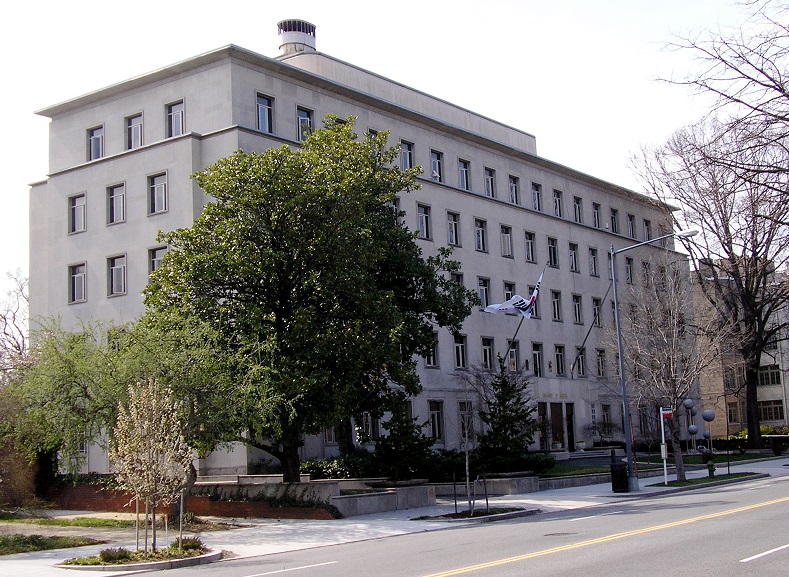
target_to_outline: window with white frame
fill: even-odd
[[[566,371],[565,356],[565,349],[564,345],[555,345],[555,371],[557,375],[561,376],[565,375]]]
[[[650,220],[644,219],[643,222],[643,231],[644,241],[648,241],[652,239],[652,228]]]
[[[486,221],[479,219],[475,219],[475,250],[482,252],[487,252],[488,248],[487,243],[487,232]]]
[[[597,376],[603,378],[606,376],[606,351],[603,349],[596,349],[596,356]]]
[[[532,343],[532,350],[533,372],[535,377],[541,377],[543,373],[543,345],[539,343]]]
[[[513,258],[512,229],[510,226],[501,225],[500,229],[501,249],[501,253],[503,257]]]
[[[549,236],[547,240],[548,252],[548,266],[555,268],[559,268],[559,261],[558,240]]]
[[[82,302],[86,301],[86,263],[79,263],[68,267],[69,279],[69,286],[68,303],[74,303]]]
[[[573,315],[573,319],[575,324],[583,324],[582,296],[578,294],[573,294],[572,297]]]
[[[612,422],[612,413],[610,404],[601,404],[602,420],[603,423],[608,423]]]
[[[494,368],[494,339],[487,337],[482,337],[482,365],[484,369],[491,370]]]
[[[362,437],[367,442],[372,442],[378,440],[380,437],[380,419],[372,415],[368,410],[362,413]]]
[[[551,291],[552,315],[552,321],[562,321],[561,291]]]
[[[520,205],[519,178],[510,174],[508,181],[509,185],[509,190],[510,202],[513,204]]]
[[[601,220],[600,216],[601,206],[599,203],[593,203],[592,206],[593,226],[596,228],[601,228]]]
[[[596,248],[589,248],[589,260],[590,276],[599,276],[598,267],[598,252]]]
[[[458,400],[458,412],[460,427],[460,439],[461,443],[474,438],[474,418],[473,405],[471,400]]]
[[[460,369],[467,368],[467,349],[466,345],[467,341],[467,337],[464,335],[455,334],[454,339],[455,367]]]
[[[554,189],[553,192],[553,205],[554,215],[558,217],[563,217],[563,195],[562,191]]]
[[[625,282],[628,284],[632,284],[633,280],[633,259],[629,257],[626,257],[625,262]]]
[[[107,188],[107,224],[113,224],[125,221],[125,184],[118,184]]]
[[[437,400],[428,400],[429,415],[430,437],[436,442],[442,442],[444,438],[444,426],[443,401]]]
[[[447,212],[447,243],[451,246],[461,246],[460,231],[460,221],[459,214],[451,212]]]
[[[143,145],[143,118],[142,114],[137,114],[126,118],[126,149],[129,150],[138,148]]]
[[[162,259],[167,250],[167,247],[159,247],[148,250],[148,268],[150,273],[158,269],[161,264]]]
[[[417,230],[419,238],[431,240],[431,230],[430,207],[425,205],[417,204],[417,216],[418,220],[417,225]]]
[[[490,279],[482,277],[478,277],[478,293],[480,301],[480,306],[483,308],[487,307],[490,303],[489,301],[490,287]]]
[[[783,401],[778,400],[757,401],[760,418],[761,421],[783,421],[785,412],[784,409]]]
[[[580,272],[579,264],[578,259],[578,245],[575,243],[569,243],[569,267],[572,272]]]
[[[108,275],[108,296],[121,295],[126,293],[126,258],[123,254],[119,256],[111,257],[107,259]]]
[[[576,347],[576,356],[574,362],[576,374],[579,377],[586,377],[586,364],[585,347]]]
[[[495,170],[485,167],[484,170],[484,176],[485,196],[492,198],[495,198]]]
[[[542,212],[542,186],[538,183],[532,183],[532,190],[533,210]]]
[[[773,385],[781,385],[781,372],[780,368],[776,363],[771,365],[760,366],[758,372],[758,385],[762,386]]]
[[[164,212],[168,210],[168,202],[167,177],[165,173],[154,175],[149,177],[149,189],[148,210],[149,214],[154,214]]]
[[[632,213],[627,215],[628,237],[636,239],[636,217]]]
[[[470,190],[470,162],[466,160],[460,159],[458,161],[458,188],[465,190]]]
[[[611,232],[615,233],[619,233],[619,213],[617,209],[611,208],[610,211],[610,220]]]
[[[506,281],[504,281],[503,285],[503,289],[504,301],[510,300],[515,294],[515,283]]]
[[[508,370],[511,372],[517,372],[519,369],[519,342],[517,341],[508,340],[507,361]]]
[[[443,182],[443,153],[435,150],[431,150],[431,177],[433,181],[439,182]]]
[[[263,132],[269,133],[273,133],[273,99],[269,96],[259,93],[258,93],[256,98],[257,114],[257,129]]]
[[[104,156],[104,126],[98,126],[88,130],[88,146],[87,159],[90,161],[99,159]]]
[[[527,231],[525,233],[525,260],[528,262],[536,262],[535,255],[535,233]]]
[[[574,196],[573,199],[574,221],[577,223],[583,223],[583,206],[581,197]]]
[[[402,170],[407,170],[413,168],[414,164],[414,145],[413,143],[401,140],[400,147],[400,162]]]
[[[313,111],[302,107],[297,107],[297,113],[296,117],[297,127],[297,138],[300,142],[306,140],[313,130]]]
[[[597,327],[602,326],[601,315],[602,299],[593,297],[592,301],[593,313],[593,325]]]
[[[434,332],[432,345],[429,351],[425,357],[425,367],[435,368],[439,367],[438,350],[438,334]]]
[[[184,112],[184,102],[182,101],[181,101],[166,105],[167,121],[167,137],[170,138],[183,135],[185,131]]]
[[[540,311],[539,307],[540,299],[536,299],[532,307],[532,318],[540,318]],[[535,286],[528,286],[528,295],[532,295],[535,289]]]
[[[69,197],[68,202],[69,213],[68,226],[68,233],[76,233],[86,231],[86,193],[79,194]]]
[[[463,275],[463,273],[456,272],[452,272],[451,274],[450,272],[450,280],[455,283],[461,286],[464,286]]]

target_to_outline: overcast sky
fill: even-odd
[[[5,90],[0,91],[5,137],[0,140],[4,177],[0,215],[0,274],[18,269],[28,275],[28,184],[46,178],[48,167],[48,119],[34,115],[34,111],[231,43],[270,56],[278,54],[277,21],[296,17],[316,24],[318,50],[535,135],[539,155],[614,183],[638,190],[638,184],[628,167],[629,156],[643,145],[662,143],[675,129],[695,121],[709,104],[684,88],[658,82],[656,78],[683,77],[695,66],[689,54],[664,50],[665,44],[680,35],[738,25],[744,17],[732,0],[453,0],[378,2],[350,0],[248,1],[156,1],[30,0],[6,6],[1,41]]]

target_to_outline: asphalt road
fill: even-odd
[[[295,577],[443,577],[462,575],[478,577],[537,575],[541,577],[579,575],[586,577],[713,575],[717,577],[768,576],[789,575],[789,477],[774,477],[745,483],[571,511],[543,514],[516,520],[332,546],[168,571],[168,577],[188,576],[257,577],[280,574]]]

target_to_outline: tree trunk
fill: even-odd
[[[686,474],[681,445],[680,434],[679,416],[675,413],[669,421],[669,437],[672,447],[676,472],[677,481],[686,481]]]
[[[758,363],[749,362],[746,366],[745,372],[746,384],[746,412],[748,439],[748,447],[752,449],[759,449],[763,448],[763,444],[760,431],[760,416],[758,404]]]
[[[348,419],[343,419],[335,428],[336,440],[338,444],[339,452],[342,455],[349,455],[353,454],[356,448],[353,439],[353,425],[352,421],[349,417]]]
[[[298,436],[296,439],[283,442],[281,452],[278,456],[283,470],[283,482],[288,483],[295,483],[300,482],[300,461]]]

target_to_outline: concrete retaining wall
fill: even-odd
[[[254,498],[260,496],[275,498],[288,497],[306,501],[328,502],[334,496],[340,496],[339,482],[334,481],[315,483],[288,483],[290,484],[265,482],[255,484],[251,483],[216,483],[196,482],[192,490],[192,494],[211,495],[224,500],[232,500],[242,498]]]
[[[487,492],[489,496],[498,496],[527,493],[535,492],[539,490],[538,477],[527,477],[492,478],[486,480]],[[440,496],[452,496],[456,494],[465,498],[466,496],[466,490],[465,483],[459,483],[455,484],[435,484],[436,494]],[[476,495],[484,494],[485,489],[481,480],[476,483]],[[474,489],[472,486],[472,494]]]
[[[398,487],[374,493],[363,493],[352,495],[336,496],[331,498],[331,503],[341,512],[344,517],[350,517],[389,511],[436,505],[436,496],[435,487],[430,485],[418,485],[416,486]]]

